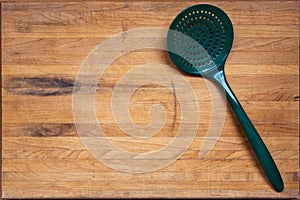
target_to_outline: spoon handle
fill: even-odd
[[[223,69],[209,78],[218,83],[224,90],[228,101],[236,115],[243,129],[246,134],[251,145],[261,165],[269,180],[277,192],[281,192],[284,188],[284,184],[279,171],[272,157],[264,143],[244,110],[227,83]]]

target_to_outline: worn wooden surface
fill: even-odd
[[[75,2],[71,3],[57,2],[17,2],[5,1],[1,3],[2,25],[2,197],[9,198],[72,197],[249,197],[299,198],[299,94],[298,90],[299,76],[299,26],[298,1],[221,1],[214,4],[226,11],[233,23],[235,34],[234,44],[226,65],[226,73],[229,82],[269,149],[282,175],[286,189],[280,194],[273,190],[262,172],[232,111],[227,109],[224,127],[214,149],[203,159],[198,158],[199,150],[211,119],[211,99],[204,81],[200,78],[182,74],[191,84],[197,96],[200,109],[200,122],[197,136],[190,147],[172,164],[154,172],[136,174],[121,172],[106,166],[91,155],[82,144],[76,131],[72,110],[72,95],[74,80],[82,62],[93,48],[106,38],[123,31],[135,28],[150,27],[167,28],[175,16],[184,8],[203,1],[184,2],[176,1],[125,1]],[[156,103],[163,105],[167,114],[165,126],[158,134],[144,141],[131,139],[122,132],[114,120],[110,105],[115,84],[125,73],[139,65],[151,62],[171,65],[164,51],[148,50],[135,51],[122,56],[107,69],[96,92],[96,100],[97,116],[106,135],[117,146],[133,152],[145,152],[163,147],[168,141],[160,138],[173,137],[180,122],[180,110],[174,106],[174,93],[166,88],[151,84],[136,91],[130,101],[130,112],[133,121],[140,125],[144,125],[150,122],[148,111],[149,106]],[[155,76],[158,71],[143,76]]]

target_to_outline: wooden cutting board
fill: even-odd
[[[168,197],[217,198],[226,197],[299,198],[299,36],[299,1],[239,1],[219,1],[213,4],[224,10],[233,21],[235,36],[232,50],[226,64],[226,74],[229,82],[270,151],[283,177],[285,189],[282,193],[275,192],[266,179],[233,112],[228,107],[220,137],[210,139],[216,146],[203,158],[199,158],[199,151],[210,125],[212,116],[212,100],[206,82],[201,78],[189,76],[178,71],[179,75],[189,82],[198,100],[194,103],[199,106],[199,126],[190,146],[171,163],[152,172],[130,173],[142,168],[136,164],[134,158],[123,158],[128,164],[127,168],[130,172],[121,171],[106,164],[92,155],[85,147],[76,129],[72,108],[72,94],[77,73],[88,54],[100,43],[118,33],[137,28],[147,28],[152,27],[167,28],[176,15],[183,9],[196,3],[209,3],[204,1],[183,2],[179,1],[78,1],[71,2],[1,1],[2,88],[2,198],[13,198],[72,197],[76,198],[89,197],[129,198],[136,197]],[[148,138],[134,138],[121,129],[112,112],[111,100],[118,81],[126,74],[143,64],[152,63],[164,64],[176,71],[164,51],[155,49],[139,49],[125,54],[114,61],[101,76],[95,95],[96,116],[106,137],[114,146],[136,154],[160,150],[175,137],[182,118],[181,106],[177,100],[179,96],[176,91],[154,83],[150,83],[138,88],[129,99],[128,108],[132,121],[139,126],[146,126],[152,121],[148,111],[151,105],[160,104],[165,114],[165,122],[163,128],[156,134]],[[153,72],[136,74],[132,79],[139,81],[160,75],[162,71],[154,68]],[[123,83],[124,91],[133,85]],[[153,163],[146,163],[145,168]]]

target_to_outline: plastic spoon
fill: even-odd
[[[167,46],[169,55],[174,64],[183,71],[189,74],[202,76],[211,80],[221,87],[225,91],[227,99],[242,126],[255,153],[266,175],[276,191],[281,192],[284,187],[282,179],[278,169],[267,148],[239,102],[229,86],[226,80],[224,72],[224,65],[232,46],[234,36],[232,23],[226,13],[214,6],[206,4],[198,4],[184,10],[175,18],[170,27],[167,38]],[[203,48],[202,50],[194,49],[192,44],[182,37],[183,34],[198,42]],[[173,52],[181,52],[178,54]]]

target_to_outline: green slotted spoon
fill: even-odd
[[[168,32],[167,41],[168,54],[175,65],[180,69],[188,74],[197,75],[210,79],[222,88],[226,94],[227,99],[242,126],[255,153],[259,161],[269,180],[277,192],[281,192],[284,187],[282,179],[278,169],[267,148],[236,97],[227,83],[224,72],[224,65],[232,46],[234,34],[233,33],[233,26],[228,16],[220,9],[214,6],[206,4],[198,4],[184,10],[175,18],[170,27]],[[193,43],[184,38],[188,36],[193,41],[200,45],[201,49],[193,47]]]

